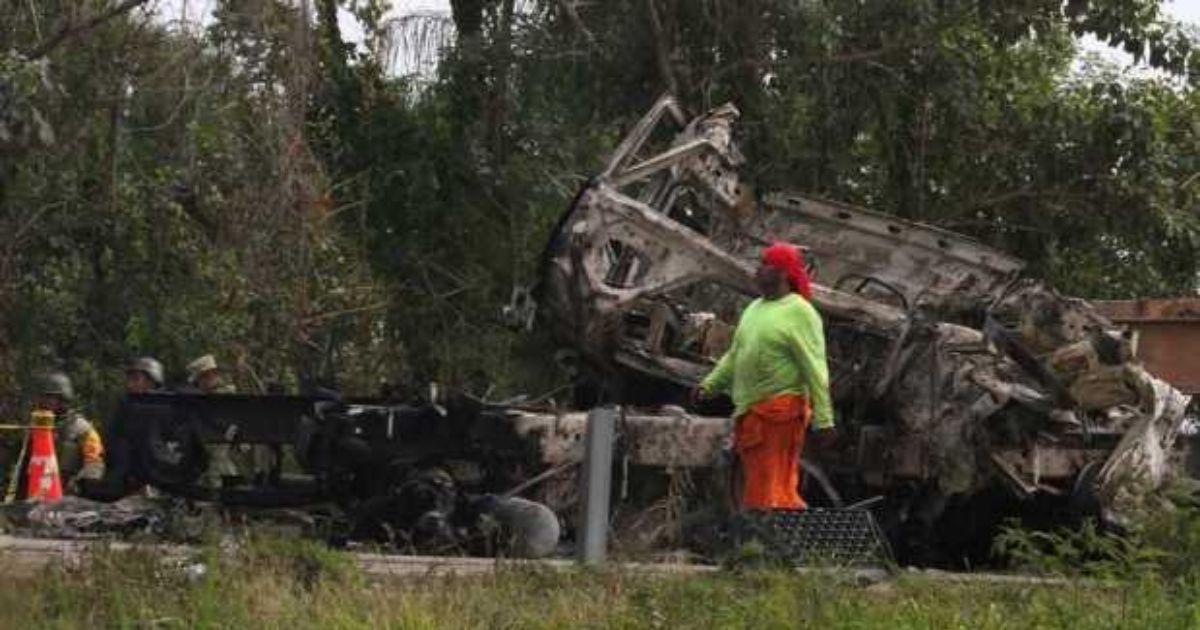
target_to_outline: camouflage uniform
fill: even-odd
[[[65,487],[74,488],[76,480],[83,479],[99,480],[103,478],[105,470],[104,449],[100,435],[91,423],[80,414],[72,410],[57,419],[55,435],[56,439],[56,454],[61,475]]]
[[[202,484],[213,489],[221,487],[222,479],[228,477],[239,477],[241,468],[246,467],[252,469],[253,461],[250,455],[244,452],[233,444],[224,442],[206,444],[209,455],[209,462],[202,479]],[[241,467],[235,462],[235,458],[243,463]]]
[[[228,477],[240,477],[242,469],[254,471],[254,463],[252,453],[244,452],[230,443],[223,442],[207,444],[209,463],[201,481],[203,485],[212,488],[221,488],[222,479]],[[219,369],[214,357],[210,355],[204,355],[188,364],[189,384],[197,391],[206,394],[229,394],[236,393],[236,389],[232,384],[222,383],[211,389],[205,390],[200,388],[200,380],[205,373]],[[232,440],[237,436],[226,436]]]

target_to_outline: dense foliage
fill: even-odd
[[[623,131],[661,92],[675,92],[694,111],[732,100],[742,109],[747,178],[759,192],[793,187],[966,232],[1029,260],[1032,270],[1069,292],[1098,298],[1191,294],[1200,268],[1200,57],[1192,51],[1194,31],[1163,18],[1158,0],[856,1],[614,0],[610,2],[455,0],[449,22],[386,21],[383,0],[223,0],[207,25],[170,23],[149,0],[45,0],[0,4],[0,233],[0,398],[11,401],[32,372],[57,364],[70,370],[95,405],[110,396],[126,356],[155,353],[177,376],[191,357],[214,351],[247,390],[268,382],[331,383],[364,393],[388,382],[445,381],[476,389],[525,390],[546,385],[548,352],[537,340],[504,330],[497,315],[513,288],[535,281],[537,256],[551,225]],[[1124,49],[1157,70],[1131,76],[1077,60],[1078,37],[1087,34]],[[390,62],[405,45],[438,55],[432,77],[399,76]],[[338,26],[338,11],[351,11],[367,33],[363,45],[348,44]]]

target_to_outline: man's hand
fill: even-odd
[[[821,450],[829,449],[835,446],[838,436],[837,431],[835,427],[831,427],[824,429],[814,430],[811,439],[814,447]]]

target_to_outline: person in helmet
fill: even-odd
[[[162,388],[164,383],[164,373],[161,363],[152,357],[144,356],[133,360],[126,368],[126,391],[131,394],[142,394],[151,392]]]
[[[164,392],[164,371],[161,363],[155,357],[143,356],[134,359],[125,365],[126,395],[118,405],[116,412],[107,424],[104,442],[109,446],[108,473],[105,492],[110,492],[120,496],[125,492],[143,486],[144,479],[133,449],[132,429],[127,422],[128,411],[126,411],[130,396]]]
[[[105,475],[105,453],[102,439],[92,424],[73,407],[75,395],[71,379],[63,372],[50,372],[39,377],[33,405],[34,409],[50,411],[55,415],[55,435],[56,455],[64,490],[69,493],[77,493],[80,479],[98,480]]]

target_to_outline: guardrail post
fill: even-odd
[[[608,406],[593,409],[588,413],[583,466],[581,504],[581,526],[577,550],[578,560],[586,564],[597,564],[604,561],[607,548],[608,528],[611,488],[612,463],[616,426],[620,413],[619,407]]]

